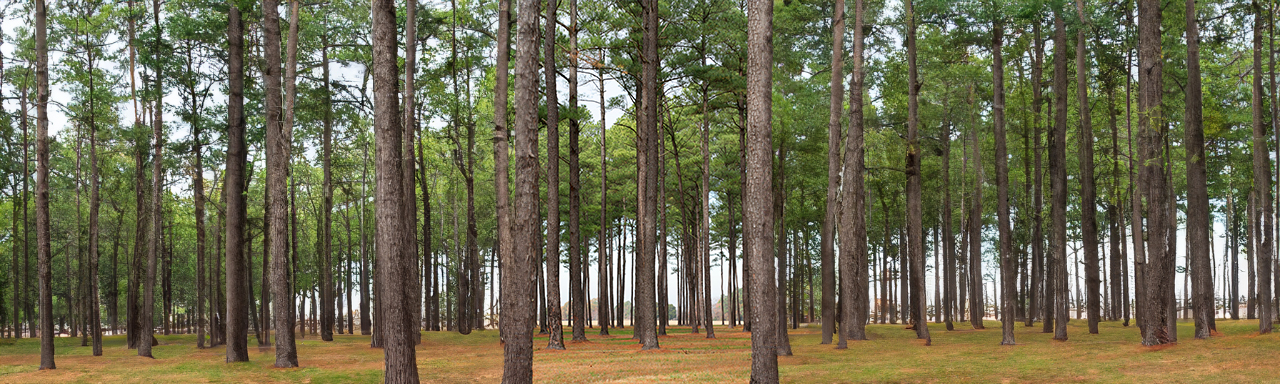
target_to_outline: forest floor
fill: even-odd
[[[926,346],[901,325],[868,325],[870,341],[850,342],[848,350],[834,350],[831,345],[820,345],[820,328],[815,325],[790,331],[794,356],[780,358],[780,371],[784,383],[889,382],[1280,382],[1273,365],[1280,356],[1280,335],[1257,335],[1257,320],[1217,320],[1222,334],[1209,340],[1193,340],[1191,323],[1179,324],[1180,344],[1156,348],[1141,347],[1137,327],[1123,327],[1119,322],[1103,322],[1099,335],[1089,335],[1083,320],[1071,320],[1068,342],[1054,341],[1036,327],[1016,326],[1018,346],[1001,346],[999,322],[986,321],[987,330],[974,331],[966,324],[956,324],[957,331],[947,332],[941,324],[930,324],[933,346]],[[195,349],[193,335],[159,336],[160,345],[153,350],[156,359],[139,358],[124,347],[124,336],[104,338],[104,357],[92,357],[90,347],[79,347],[79,338],[57,338],[57,370],[37,372],[39,347],[37,339],[0,339],[0,383],[83,382],[148,382],[152,383],[253,382],[349,383],[381,381],[382,350],[369,348],[367,336],[335,335],[335,342],[326,343],[311,335],[299,341],[300,369],[273,369],[273,351],[255,347],[256,342],[250,337],[250,364],[223,364],[224,348]],[[747,382],[750,370],[750,333],[718,328],[715,341],[690,332],[688,327],[673,327],[661,341],[660,351],[642,351],[630,339],[632,328],[611,330],[612,336],[600,337],[597,329],[588,329],[588,342],[568,343],[566,351],[545,350],[546,336],[535,337],[535,381],[640,383],[663,382]],[[484,330],[465,336],[450,332],[426,332],[416,358],[422,380],[429,383],[499,382],[502,371],[502,350],[496,330]]]

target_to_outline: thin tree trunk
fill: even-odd
[[[972,194],[967,234],[969,238],[969,255],[967,268],[969,272],[969,321],[974,329],[985,329],[983,322],[986,312],[986,303],[984,281],[982,270],[982,218],[983,214],[982,201],[982,195],[985,176],[983,171],[980,140],[980,136],[975,113],[970,112],[970,120],[974,125],[970,134],[973,151],[973,159],[975,177]],[[976,96],[971,85],[968,103],[971,112],[976,109]],[[911,270],[912,275],[919,270]]]
[[[701,217],[699,221],[699,251],[698,255],[701,265],[702,297],[706,334],[706,338],[711,339],[716,338],[713,323],[713,309],[711,287],[711,229],[710,176],[711,158],[709,146],[710,137],[709,92],[709,86],[704,83],[701,88],[702,98],[702,132],[701,149],[702,153],[701,198]],[[702,41],[701,58],[703,67],[707,65],[707,47],[705,37]],[[824,287],[830,281],[832,288],[830,300],[834,302],[834,278],[824,280]],[[824,325],[825,344],[830,344],[831,334]],[[673,146],[679,145],[673,139]],[[725,304],[722,296],[722,309]],[[665,323],[666,317],[660,320]],[[823,266],[832,264],[828,262]]]
[[[608,162],[606,122],[605,118],[607,102],[605,98],[604,77],[603,66],[598,71],[600,99],[600,137],[601,195],[599,231],[597,242],[598,272],[598,287],[599,297],[597,301],[600,336],[608,336],[611,317],[610,313],[612,302],[610,301],[611,283],[610,271],[609,267],[612,262],[609,254],[610,248],[608,232],[609,228],[608,211]]]
[[[136,349],[140,339],[141,325],[140,315],[141,307],[139,291],[142,287],[143,269],[142,263],[148,226],[146,201],[147,195],[145,165],[149,156],[145,137],[141,132],[143,125],[142,118],[143,108],[138,104],[136,88],[136,59],[135,18],[129,18],[130,79],[134,110],[134,121],[133,128],[137,131],[134,151],[135,173],[134,193],[135,201],[135,238],[128,285],[126,325],[128,334],[127,339],[129,348]],[[134,2],[128,1],[129,12],[134,12]],[[30,328],[34,329],[34,322]]]
[[[1186,86],[1185,140],[1184,147],[1188,154],[1186,158],[1187,186],[1187,256],[1190,261],[1190,272],[1192,280],[1195,327],[1195,338],[1207,339],[1214,330],[1211,323],[1215,312],[1211,262],[1209,253],[1212,246],[1210,235],[1210,218],[1206,170],[1202,113],[1202,98],[1197,17],[1194,0],[1186,0],[1187,81]]]
[[[1236,191],[1232,188],[1228,188],[1227,199],[1226,225],[1228,237],[1227,244],[1230,248],[1230,268],[1228,271],[1230,278],[1229,282],[1230,288],[1230,314],[1232,320],[1239,320],[1239,299],[1240,295],[1239,282],[1239,234],[1240,230],[1239,219],[1237,215],[1233,197]]]
[[[834,242],[839,210],[840,166],[840,141],[842,132],[841,119],[843,111],[843,38],[846,31],[844,17],[845,0],[835,0],[832,18],[832,49],[830,95],[830,109],[828,123],[827,176],[826,210],[821,230],[821,253],[822,299],[821,303],[822,323],[822,335],[821,344],[830,344],[834,333],[836,313],[835,309],[836,297]]]
[[[546,0],[546,31],[542,40],[544,44],[544,91],[546,99],[547,115],[545,123],[547,131],[547,220],[545,260],[547,292],[549,336],[547,349],[564,350],[561,308],[560,285],[560,243],[559,166],[560,162],[559,145],[559,110],[557,86],[558,80],[556,62],[556,44],[557,10],[558,0]]]
[[[414,154],[415,136],[418,127],[415,90],[417,47],[418,37],[416,29],[417,21],[417,0],[406,0],[405,44],[403,99],[401,125],[402,143],[401,164],[404,205],[404,263],[403,278],[407,280],[407,294],[402,300],[407,312],[405,335],[415,345],[421,343],[422,297],[422,287],[419,261],[417,227],[417,199],[415,178],[416,174]],[[467,182],[470,187],[467,191],[472,192],[474,183],[473,172],[470,172]],[[469,125],[469,143],[474,141],[474,127]],[[473,147],[466,153],[469,160],[473,158]]]
[[[470,307],[472,290],[470,261],[470,245],[465,250],[464,258],[460,260],[456,274],[458,311],[457,324],[459,333],[465,335],[470,334],[474,321],[470,318],[475,309]],[[458,67],[457,10],[456,1],[451,1],[450,42],[451,56],[450,65],[453,93],[455,98],[461,98],[461,90],[458,82],[459,78]],[[461,119],[458,101],[454,100],[451,104],[452,108],[450,126],[450,130],[455,146],[455,150],[460,154],[464,151],[462,139],[458,137]],[[469,174],[470,170],[461,155],[456,155],[454,161],[456,166],[463,176],[464,180],[471,180]],[[468,191],[469,197],[472,190],[469,186]],[[470,150],[465,157],[470,158]],[[468,242],[472,238],[468,232]],[[468,215],[469,224],[472,216]]]
[[[1119,116],[1115,101],[1114,86],[1108,88],[1108,112],[1111,134],[1112,190],[1108,193],[1112,196],[1107,208],[1107,221],[1110,226],[1110,264],[1109,277],[1111,309],[1110,320],[1119,320],[1128,304],[1128,300],[1124,292],[1127,287],[1127,276],[1122,273],[1126,261],[1123,256],[1122,246],[1124,242],[1124,221],[1122,205],[1124,196],[1120,187],[1121,176],[1120,167],[1120,149],[1118,145],[1118,126],[1117,121]]]
[[[89,268],[88,273],[89,282],[88,297],[88,321],[92,338],[92,356],[102,356],[102,329],[100,316],[99,269],[99,246],[100,228],[99,221],[101,200],[100,193],[100,174],[98,158],[98,148],[96,112],[94,98],[90,97],[88,101],[89,105],[89,135],[90,199],[88,253]],[[195,210],[197,214],[197,267],[203,267],[204,233],[203,229],[203,183],[201,175],[200,142],[200,131],[197,124],[193,124],[196,149],[195,167],[198,175],[194,185],[196,193],[195,202]],[[203,316],[202,307],[204,297],[204,286],[198,283],[196,310],[198,316]],[[93,50],[86,50],[90,72],[95,66]],[[204,328],[198,326],[198,345],[203,348]],[[95,89],[94,78],[90,75],[88,85],[89,94],[94,94]],[[203,268],[198,273],[199,282],[203,282]],[[17,324],[17,303],[15,299],[15,325]],[[17,258],[15,252],[14,263],[10,265],[16,270]],[[13,331],[16,339],[18,327],[14,326]],[[115,286],[116,282],[113,278],[110,285]],[[13,234],[17,234],[15,221]],[[4,72],[0,64],[0,75]]]
[[[906,161],[907,191],[907,238],[909,242],[907,250],[911,264],[911,290],[916,293],[924,292],[924,248],[923,244],[921,167],[920,163],[922,154],[919,139],[919,94],[920,84],[916,62],[917,27],[915,17],[914,0],[907,0],[906,8],[907,28],[908,96],[907,147]],[[931,341],[925,316],[927,308],[923,295],[917,294],[918,302],[908,303],[904,301],[904,305],[912,305],[917,338],[925,340],[927,346]],[[975,328],[981,328],[980,323],[975,323]]]
[[[578,114],[573,114],[569,121],[569,228],[568,233],[569,239],[570,307],[570,317],[572,328],[572,341],[586,341],[585,328],[587,321],[587,296],[584,282],[586,275],[584,268],[588,263],[582,255],[582,238],[580,226],[581,214],[580,146],[579,141],[581,133]],[[577,111],[578,106],[578,28],[578,11],[577,0],[569,0],[570,22],[568,28],[570,47],[568,74],[569,109]]]
[[[245,228],[247,216],[246,196],[247,178],[246,171],[247,153],[245,133],[246,124],[243,107],[244,97],[243,89],[244,81],[244,31],[239,6],[234,2],[229,2],[228,49],[228,143],[226,153],[226,174],[224,190],[226,201],[226,330],[224,336],[226,340],[226,362],[248,362],[247,341],[249,295],[246,291]]]
[[[1245,242],[1246,264],[1248,264],[1248,293],[1246,298],[1247,304],[1246,315],[1246,319],[1257,319],[1257,310],[1258,302],[1256,276],[1257,263],[1256,262],[1256,244],[1257,232],[1255,227],[1257,224],[1255,207],[1256,203],[1256,190],[1251,189],[1248,195],[1246,205],[1245,232]]]
[[[1031,240],[1032,245],[1031,264],[1031,280],[1029,292],[1029,312],[1024,326],[1031,327],[1039,316],[1044,316],[1044,329],[1046,333],[1051,327],[1046,300],[1042,300],[1046,291],[1045,280],[1045,262],[1043,223],[1043,181],[1041,135],[1043,128],[1041,121],[1043,98],[1042,92],[1044,40],[1041,35],[1041,24],[1037,22],[1033,24],[1034,36],[1034,54],[1031,65],[1032,111],[1033,119],[1032,126],[1033,136],[1032,143],[1034,155],[1034,181]]]
[[[1054,340],[1067,341],[1066,325],[1068,318],[1069,291],[1067,276],[1066,248],[1067,244],[1066,225],[1066,147],[1067,99],[1066,29],[1062,14],[1065,10],[1057,9],[1053,14],[1055,31],[1054,38],[1054,123],[1049,140],[1049,148],[1051,196],[1051,218],[1052,224],[1049,250],[1051,263],[1046,274],[1046,293],[1053,298]]]
[[[379,294],[376,290],[372,289],[370,279],[372,278],[371,263],[369,256],[369,246],[368,242],[369,226],[366,222],[367,213],[365,199],[359,199],[358,204],[359,226],[361,230],[360,249],[361,256],[359,276],[359,288],[361,292],[370,292],[372,295],[361,295],[360,311],[361,315],[361,335],[372,335],[372,320],[373,312],[371,308],[372,296]],[[367,187],[369,182],[368,165],[371,161],[368,153],[367,140],[362,148],[364,160],[362,165],[361,186],[360,196],[368,196]]]
[[[787,140],[783,139],[778,145],[777,158],[774,163],[772,182],[773,186],[773,219],[775,223],[775,248],[777,264],[777,286],[776,301],[773,307],[777,312],[778,321],[777,336],[775,340],[778,356],[792,356],[792,352],[787,329],[787,309],[788,293],[795,288],[788,286],[788,259],[790,250],[788,246],[788,232],[785,219],[786,199],[786,180],[785,167],[788,151]]]
[[[1260,234],[1256,239],[1257,281],[1259,332],[1265,334],[1272,330],[1273,310],[1271,286],[1272,274],[1272,242],[1274,230],[1273,207],[1271,202],[1269,153],[1267,148],[1263,98],[1262,46],[1263,10],[1258,1],[1254,0],[1252,6],[1254,11],[1252,80],[1253,90],[1252,110],[1254,187],[1257,192],[1257,202],[1254,209],[1261,212],[1255,212],[1255,232]]]
[[[36,209],[38,280],[38,299],[40,330],[40,370],[49,370],[56,369],[54,357],[54,341],[51,271],[51,262],[52,254],[51,245],[49,191],[50,162],[48,126],[49,122],[47,114],[49,95],[47,25],[47,6],[44,0],[35,0],[35,40],[37,91],[36,104],[37,110],[36,143],[37,168],[36,183]]]
[[[332,174],[333,134],[333,109],[329,55],[329,34],[324,32],[321,36],[322,79],[324,83],[324,102],[321,157],[323,178],[321,207],[320,212],[320,227],[317,232],[320,237],[320,248],[318,258],[319,279],[320,335],[323,341],[333,341],[334,306],[334,290],[332,236],[333,186]]]
[[[1094,176],[1094,141],[1089,102],[1088,83],[1090,69],[1087,57],[1086,34],[1088,23],[1085,11],[1085,0],[1076,0],[1076,11],[1082,25],[1077,26],[1075,58],[1077,79],[1076,84],[1079,119],[1077,134],[1080,141],[1079,160],[1081,195],[1081,227],[1085,274],[1087,315],[1090,334],[1098,334],[1098,324],[1101,319],[1101,282],[1099,261],[1096,192]]]
[[[1013,251],[1013,235],[1010,227],[1009,186],[1008,175],[1009,171],[1005,127],[1004,65],[1002,53],[1003,46],[1004,24],[997,15],[997,19],[993,24],[992,50],[993,54],[992,66],[993,80],[993,110],[997,188],[997,209],[999,240],[999,252],[1001,267],[1001,299],[1000,303],[1002,330],[1002,345],[1015,345],[1014,331],[1016,286],[1017,274],[1016,257]]]
[[[942,178],[949,187],[943,188],[941,216],[943,257],[944,261],[943,271],[945,275],[944,279],[943,318],[946,330],[950,331],[954,330],[956,296],[957,272],[955,249],[955,238],[952,225],[953,221],[953,208],[951,196],[951,186],[950,168],[952,124],[948,122],[943,124],[942,157]]]
[[[149,239],[149,248],[142,307],[140,316],[142,333],[138,349],[138,356],[152,357],[151,348],[154,341],[153,330],[154,294],[158,260],[161,250],[162,218],[163,161],[162,152],[164,144],[163,115],[163,99],[157,96],[153,111],[154,115],[152,123],[152,148],[153,152],[151,194],[151,224],[152,228]],[[156,27],[155,53],[157,62],[159,62],[161,53],[160,7],[161,1],[155,0],[153,14]],[[154,75],[155,79],[155,94],[162,95],[162,69],[157,65]]]

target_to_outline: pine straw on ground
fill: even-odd
[[[1217,320],[1221,335],[1210,340],[1193,340],[1191,323],[1179,324],[1180,344],[1158,348],[1141,347],[1136,327],[1124,327],[1118,322],[1103,322],[1100,335],[1088,335],[1082,320],[1071,321],[1068,341],[1059,343],[1036,327],[1016,326],[1018,346],[1000,346],[1000,323],[988,321],[985,330],[973,330],[966,324],[956,324],[957,331],[946,332],[940,324],[930,324],[933,344],[927,347],[901,325],[868,325],[870,341],[850,342],[847,350],[834,350],[832,345],[820,345],[819,326],[790,330],[794,356],[780,358],[782,381],[800,383],[869,382],[1265,382],[1280,382],[1271,366],[1280,355],[1280,335],[1257,335],[1256,320]],[[124,348],[124,336],[106,338],[103,357],[92,357],[90,347],[80,347],[78,337],[57,339],[57,371],[38,371],[38,339],[0,340],[0,383],[96,382],[261,382],[344,383],[381,381],[382,350],[369,348],[367,336],[335,335],[335,342],[321,342],[315,335],[299,340],[300,369],[274,369],[272,350],[250,346],[250,363],[223,364],[224,348],[195,349],[193,335],[159,336],[161,345],[153,349],[156,359],[141,358]],[[631,328],[612,329],[613,336],[598,336],[598,329],[588,329],[588,342],[568,342],[566,351],[545,350],[546,335],[535,338],[535,382],[681,383],[746,382],[749,375],[750,333],[718,327],[714,341],[685,327],[672,327],[657,351],[642,351],[631,337]],[[428,383],[498,382],[501,376],[502,350],[496,330],[483,330],[465,336],[450,332],[427,332],[417,350],[420,378]]]

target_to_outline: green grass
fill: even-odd
[[[817,326],[791,330],[794,356],[779,358],[782,381],[798,383],[870,382],[1126,382],[1131,383],[1276,382],[1270,364],[1280,353],[1279,335],[1256,335],[1257,321],[1217,321],[1221,335],[1208,340],[1191,340],[1192,325],[1182,322],[1179,327],[1180,344],[1152,349],[1140,345],[1137,329],[1114,322],[1103,323],[1099,335],[1089,335],[1079,319],[1069,324],[1069,341],[1054,341],[1036,327],[1016,326],[1018,346],[1000,346],[999,323],[988,321],[986,330],[970,330],[967,324],[956,324],[957,331],[946,332],[940,324],[930,324],[933,346],[926,346],[901,325],[868,325],[871,340],[851,343],[846,351],[821,344]],[[19,382],[284,382],[341,383],[380,382],[383,350],[369,348],[367,336],[335,335],[335,342],[321,342],[314,335],[299,341],[300,369],[275,369],[273,351],[256,347],[251,337],[250,363],[224,364],[224,348],[195,349],[193,335],[158,336],[161,344],[154,348],[155,359],[140,358],[124,347],[124,336],[104,338],[105,356],[92,357],[90,347],[79,347],[79,339],[61,338],[56,340],[58,370],[38,371],[38,339],[0,340],[0,383]],[[611,330],[612,336],[600,337],[597,329],[588,329],[589,343],[569,343],[566,351],[545,351],[546,336],[535,337],[535,381],[545,382],[745,382],[749,374],[750,333],[717,328],[718,339],[710,340],[683,327],[673,327],[661,340],[661,351],[640,351],[628,328]],[[465,335],[449,332],[427,332],[417,350],[419,371],[423,382],[498,382],[501,376],[502,349],[495,330],[484,330]]]

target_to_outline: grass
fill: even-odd
[[[1074,320],[1069,326],[1070,341],[1059,343],[1036,327],[1016,326],[1018,346],[1000,346],[999,322],[987,321],[988,330],[968,330],[967,324],[956,324],[958,331],[946,332],[940,324],[930,324],[934,345],[926,346],[900,325],[868,325],[871,341],[851,342],[848,350],[835,350],[829,345],[820,345],[819,327],[804,327],[790,332],[794,356],[779,358],[783,382],[806,383],[863,382],[1124,382],[1136,383],[1217,382],[1278,382],[1271,365],[1280,352],[1279,335],[1256,335],[1257,321],[1218,320],[1220,335],[1209,340],[1193,340],[1191,323],[1179,325],[1180,344],[1152,349],[1139,345],[1137,329],[1114,322],[1102,323],[1099,335],[1089,335],[1082,320]],[[381,382],[382,350],[369,348],[367,336],[335,335],[335,342],[325,343],[312,336],[299,341],[300,369],[272,369],[273,351],[250,346],[250,363],[223,364],[223,348],[195,349],[193,335],[159,336],[160,344],[152,350],[157,359],[140,358],[124,347],[124,336],[104,338],[104,356],[93,357],[88,347],[79,347],[79,339],[57,338],[57,371],[38,371],[38,339],[0,340],[0,383],[55,382],[277,382],[344,383]],[[588,329],[589,342],[569,343],[565,351],[544,350],[546,336],[535,338],[535,380],[539,382],[608,382],[631,383],[670,382],[746,382],[749,375],[750,333],[718,328],[715,341],[677,326],[660,339],[661,351],[641,351],[631,339],[631,328],[612,330],[612,337],[597,336],[597,329]],[[499,382],[503,350],[493,329],[465,336],[450,332],[426,332],[418,351],[418,366],[423,383]]]

